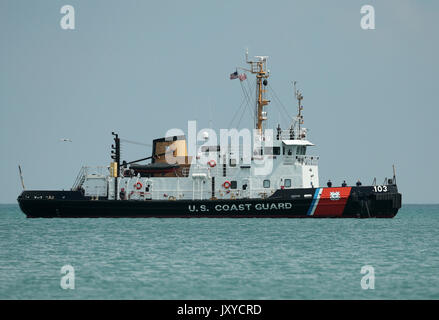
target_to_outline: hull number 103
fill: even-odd
[[[377,186],[375,186],[373,187],[375,192],[386,192],[388,191],[387,186],[383,185],[384,186],[379,185]]]

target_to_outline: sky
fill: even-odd
[[[291,117],[296,111],[291,81],[296,81],[303,94],[305,125],[309,130],[309,140],[316,145],[308,153],[320,156],[319,169],[321,186],[330,178],[336,186],[345,179],[351,185],[358,179],[369,185],[375,176],[379,182],[392,175],[392,163],[396,166],[398,186],[406,203],[439,203],[437,193],[439,153],[437,140],[439,52],[439,2],[431,0],[378,0],[220,1],[48,0],[44,1],[2,0],[0,6],[0,142],[1,157],[0,203],[14,203],[22,190],[17,165],[22,167],[26,189],[70,189],[82,165],[106,166],[110,163],[111,132],[116,130],[122,138],[149,144],[172,128],[187,130],[187,120],[196,120],[199,127],[228,128],[241,103],[243,96],[239,80],[230,81],[229,76],[239,66],[245,67],[245,49],[252,56],[269,56],[270,84]],[[147,146],[122,144],[123,159],[131,160],[151,155],[151,148]],[[375,30],[361,29],[361,6],[368,4],[375,8]],[[63,30],[60,24],[64,4],[75,8],[75,30]],[[285,113],[273,103],[267,108],[270,126],[287,125]],[[248,111],[238,125],[252,129],[252,115]],[[73,142],[61,142],[66,137]]]

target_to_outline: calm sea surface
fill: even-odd
[[[17,205],[0,205],[0,299],[439,299],[439,205],[404,205],[395,219],[321,219],[59,219],[26,219]],[[73,265],[75,273],[75,290],[65,290],[60,287],[61,267],[68,264]],[[375,272],[375,290],[363,290],[361,286],[361,266],[372,265]]]

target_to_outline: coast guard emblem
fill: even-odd
[[[333,201],[340,200],[340,192],[330,192],[330,200],[335,200]]]

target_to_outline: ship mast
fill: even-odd
[[[303,101],[303,96],[300,91],[296,89],[296,81],[293,82],[294,88],[294,92],[296,100],[297,98],[298,104],[298,113],[296,117],[298,124],[299,139],[300,138],[302,138],[301,125],[304,124],[303,116],[302,113],[303,107],[301,103],[302,99]]]
[[[265,94],[266,90],[263,88],[268,84],[267,79],[269,77],[269,73],[266,68],[266,63],[268,56],[256,56],[257,61],[248,61],[248,49],[246,52],[246,63],[250,64],[250,70],[244,69],[245,70],[252,73],[252,74],[256,74],[257,88],[257,94],[256,123],[256,128],[262,136],[263,126],[263,121],[267,120],[267,114],[264,110],[264,106],[268,105],[270,101],[265,99]]]

